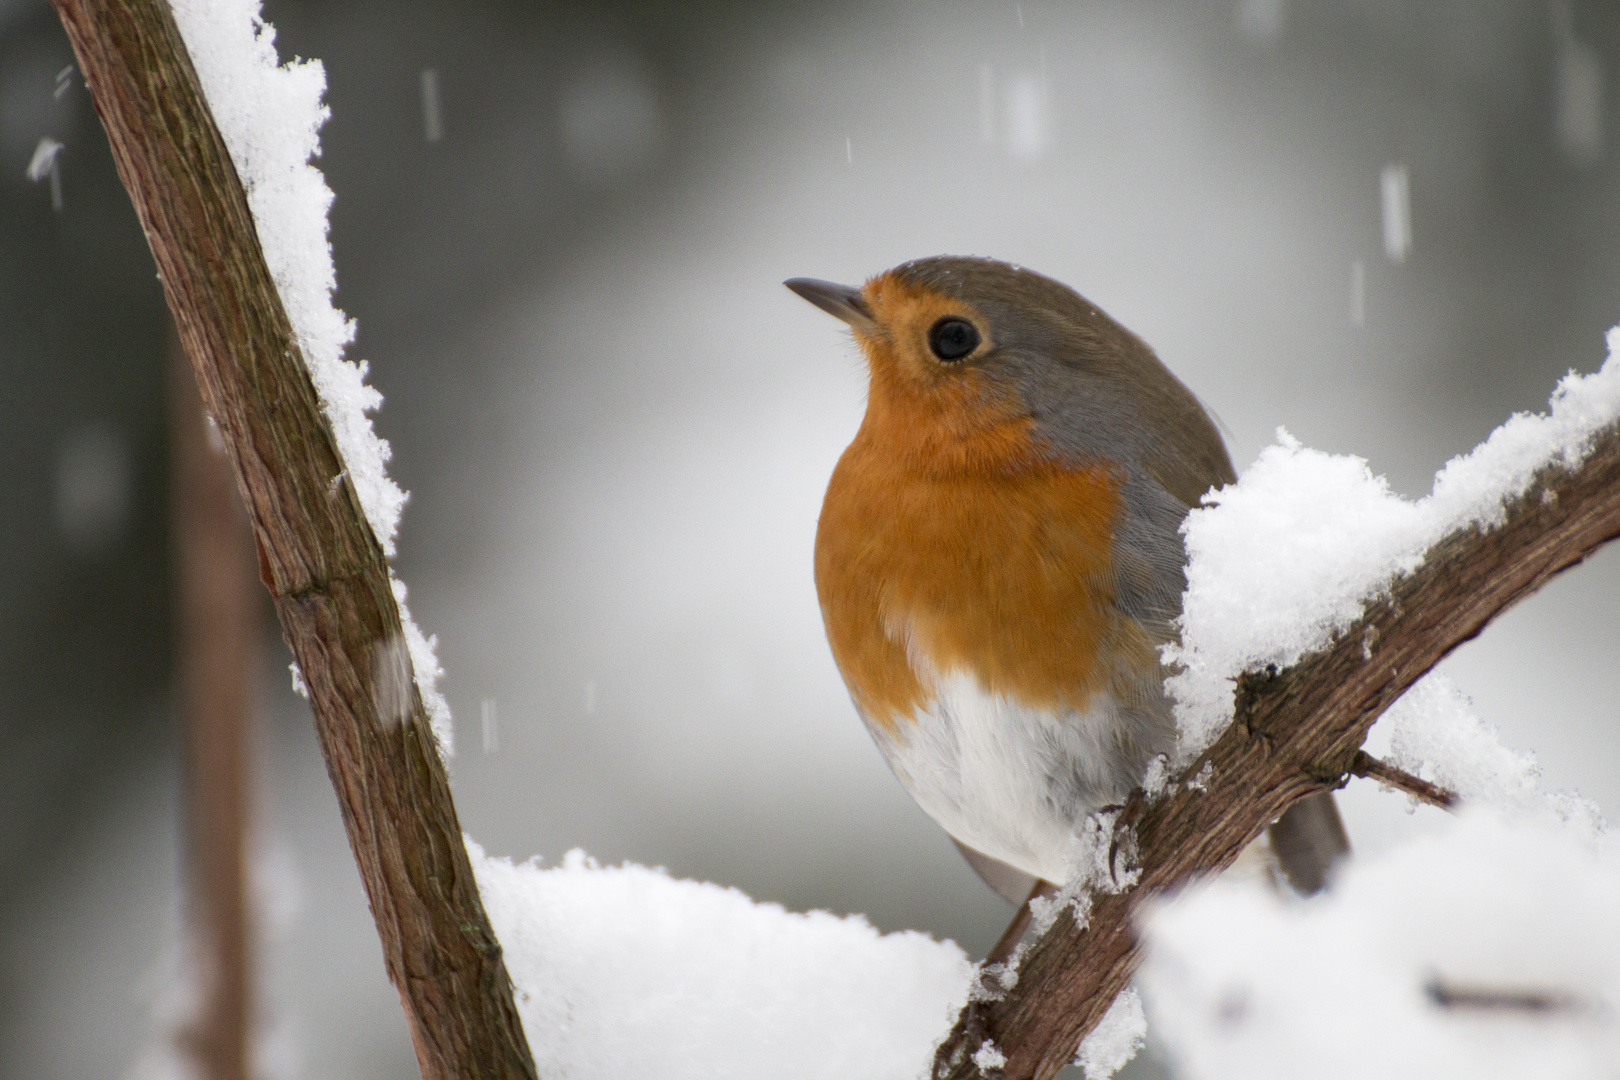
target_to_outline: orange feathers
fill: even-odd
[[[1113,612],[1109,557],[1122,480],[1103,467],[1074,471],[1039,452],[1030,437],[1032,423],[1013,395],[981,371],[947,369],[919,349],[927,327],[943,316],[962,316],[984,325],[972,309],[939,294],[907,286],[886,275],[868,283],[863,294],[872,312],[876,332],[856,334],[871,366],[871,392],[863,425],[835,469],[823,507],[816,545],[816,579],[832,652],[864,715],[890,730],[930,698],[929,675],[970,670],[989,691],[1035,706],[1084,710],[1094,691],[1109,684],[1118,673],[1100,669],[1096,658],[1132,635]],[[1129,651],[1154,660],[1145,639]]]

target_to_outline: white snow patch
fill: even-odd
[[[1005,1067],[1007,1060],[1005,1055],[993,1041],[986,1039],[972,1055],[972,1060],[981,1073],[987,1073],[994,1070],[999,1070]]]
[[[664,1078],[882,1080],[917,1075],[965,1001],[974,969],[957,945],[912,932],[881,935],[859,916],[840,917],[824,912],[794,913],[712,884],[673,879],[662,871],[631,865],[603,868],[576,849],[551,868],[489,857],[469,838],[468,845],[486,907],[503,948],[539,1074],[585,1080],[648,1076]]]
[[[1597,804],[1571,792],[1543,792],[1539,785],[1540,770],[1533,754],[1513,750],[1501,742],[1495,730],[1477,717],[1470,702],[1443,673],[1434,672],[1417,683],[1380,717],[1369,740],[1387,738],[1388,749],[1381,756],[1390,764],[1459,795],[1463,800],[1489,805],[1514,816],[1542,816],[1569,826],[1575,836],[1594,841],[1605,829]]]
[[[1352,860],[1344,866],[1332,892],[1305,902],[1288,902],[1261,884],[1221,878],[1150,911],[1143,930],[1150,954],[1138,978],[1157,1029],[1183,1078],[1421,1078],[1464,1075],[1475,1080],[1612,1078],[1620,1053],[1620,860],[1612,843],[1587,842],[1543,818],[1508,822],[1491,809],[1474,808],[1446,821],[1443,831],[1417,840],[1376,860]],[[1499,1002],[1530,993],[1561,1004],[1547,1011],[1440,1003],[1446,992]]]
[[[453,728],[451,712],[447,701],[438,687],[438,680],[444,673],[436,658],[437,636],[427,637],[419,628],[410,614],[406,601],[407,589],[404,583],[390,572],[390,580],[394,596],[399,608],[416,683],[435,736],[442,750],[448,754],[453,746]]]
[[[1132,1059],[1144,1043],[1147,1032],[1147,1022],[1139,994],[1135,988],[1127,988],[1118,995],[1101,1021],[1081,1043],[1075,1061],[1084,1071],[1086,1080],[1107,1080]]]

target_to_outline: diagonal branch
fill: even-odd
[[[983,1037],[993,1040],[1007,1061],[999,1073],[1008,1080],[1051,1077],[1075,1056],[1076,1049],[1128,984],[1142,957],[1132,920],[1144,900],[1230,866],[1246,845],[1293,803],[1311,793],[1338,787],[1355,767],[1370,726],[1386,708],[1454,648],[1477,635],[1495,616],[1620,534],[1620,425],[1610,425],[1595,435],[1586,459],[1574,469],[1548,464],[1524,494],[1508,503],[1504,523],[1488,530],[1464,528],[1435,543],[1418,569],[1399,579],[1331,647],[1281,671],[1244,675],[1238,682],[1235,721],[1179,780],[1210,770],[1202,789],[1180,782],[1151,804],[1139,790],[1116,820],[1114,842],[1121,851],[1135,851],[1140,874],[1133,889],[1095,894],[1081,926],[1071,905],[1024,958],[1014,988],[999,1001],[974,1003],[971,1016],[966,1009],[937,1051],[933,1074],[939,1080],[982,1076],[973,1059]],[[1362,648],[1367,640],[1380,643],[1369,657]]]
[[[259,566],[308,689],[318,734],[382,943],[388,974],[402,997],[424,1079],[534,1077],[536,1070],[519,1021],[501,952],[478,894],[445,774],[413,677],[384,556],[348,480],[263,253],[240,181],[205,101],[166,0],[54,0],[155,257],[168,301],[206,404],[224,437],[257,542]]]

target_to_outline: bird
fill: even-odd
[[[1124,802],[1156,755],[1172,753],[1177,735],[1160,648],[1174,640],[1186,579],[1181,523],[1206,492],[1235,481],[1232,463],[1212,415],[1141,339],[1065,284],[1023,267],[984,257],[939,256],[906,262],[855,287],[806,277],[787,280],[789,290],[847,324],[866,361],[869,385],[864,418],[829,478],[815,539],[815,585],[831,652],[858,714],[898,780],[990,886],[1015,905],[1064,883],[1072,838],[1089,814]],[[1300,801],[1270,828],[1270,845],[1284,877],[1300,894],[1318,892],[1349,846],[1330,792]]]

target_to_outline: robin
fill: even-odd
[[[1065,879],[1065,847],[1088,813],[1123,802],[1155,755],[1171,751],[1176,733],[1159,648],[1173,638],[1186,578],[1180,524],[1206,491],[1236,479],[1221,436],[1202,405],[1142,340],[1067,286],[1027,269],[986,258],[936,257],[906,263],[855,287],[811,279],[788,280],[788,289],[849,324],[870,368],[866,417],[831,475],[815,542],[815,578],[828,641],[856,709],[897,777],[988,883],[1013,903]],[[1300,892],[1315,892],[1347,843],[1330,794],[1300,803],[1271,828],[1272,845],[1286,878]]]

